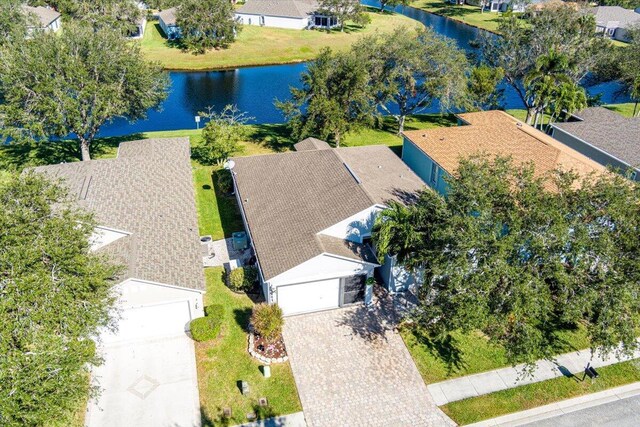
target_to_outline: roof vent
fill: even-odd
[[[378,165],[378,169],[382,169],[382,165]]]
[[[521,122],[517,122],[516,125],[517,127],[522,128],[522,126],[523,126]]]

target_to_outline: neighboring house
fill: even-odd
[[[35,16],[37,26],[30,26],[27,31],[30,33],[34,31],[50,31],[57,32],[61,27],[61,14],[51,8],[42,6],[34,7],[24,5],[22,6],[25,13]]]
[[[315,0],[247,0],[245,4],[239,7],[236,11],[235,16],[239,23],[246,25],[253,25],[291,29],[322,28],[332,28],[339,25],[337,18],[319,12],[319,2]]]
[[[290,315],[336,308],[365,300],[365,280],[378,268],[391,292],[402,290],[412,284],[407,274],[390,262],[380,266],[370,245],[370,236],[376,214],[386,207],[387,200],[395,200],[407,203],[413,199],[417,192],[425,188],[424,184],[387,146],[373,146],[331,149],[315,140],[307,140],[298,145],[303,151],[279,154],[234,158],[231,168],[237,197],[244,223],[257,259],[263,293],[267,302],[279,304],[285,315]],[[308,145],[319,145],[321,149],[313,149]]]
[[[148,6],[143,2],[135,2],[136,6],[139,10],[141,14],[141,18],[136,22],[136,26],[135,30],[131,31],[128,36],[128,38],[133,39],[139,39],[143,37],[146,28],[147,20]]]
[[[460,126],[410,131],[404,132],[402,160],[432,188],[441,194],[446,194],[447,188],[446,177],[455,174],[460,160],[476,154],[511,156],[515,163],[532,162],[535,166],[535,174],[539,176],[559,168],[566,170],[572,169],[583,175],[593,172],[606,171],[604,167],[547,135],[522,122],[502,111],[486,111],[458,115]]]
[[[510,10],[514,12],[525,12],[527,3],[521,0],[491,0],[488,7],[489,11],[494,12],[506,12]]]
[[[557,123],[552,124],[552,136],[563,143],[602,165],[612,167],[626,173],[630,168],[634,169],[631,178],[640,181],[640,117],[628,118],[602,107],[591,107],[573,114],[567,122]]]
[[[598,6],[589,11],[595,15],[596,25],[596,32],[602,33],[606,36],[616,40],[627,42],[629,41],[627,29],[631,27],[640,25],[640,14],[636,11],[623,8],[619,6]]]
[[[116,289],[119,296],[118,306],[122,316],[116,336],[105,335],[109,341],[129,341],[169,335],[184,335],[191,319],[203,316],[204,278],[190,159],[189,138],[179,138],[125,142],[119,145],[117,158],[67,163],[38,167],[34,171],[62,179],[79,206],[94,213],[98,226],[91,245],[95,251],[106,254],[125,267]]]
[[[170,40],[177,39],[181,37],[181,31],[177,24],[176,17],[177,12],[177,8],[174,7],[169,9],[164,10],[158,13],[159,24],[166,37]]]

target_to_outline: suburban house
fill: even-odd
[[[629,169],[633,169],[630,178],[640,181],[640,117],[628,118],[602,107],[591,107],[575,113],[565,122],[552,123],[552,136],[559,141],[604,166],[608,166],[626,173]]]
[[[176,138],[125,142],[120,144],[117,158],[58,164],[34,168],[36,172],[42,173],[67,185],[70,195],[77,200],[78,206],[94,213],[98,224],[91,242],[93,250],[112,258],[125,268],[113,290],[119,298],[117,308],[119,315],[117,331],[103,330],[98,341],[105,363],[94,370],[92,376],[103,390],[97,401],[90,402],[85,426],[124,425],[200,425],[200,418],[194,345],[186,333],[191,319],[203,316],[203,295],[205,287],[190,158],[189,138]]]
[[[180,29],[177,24],[176,20],[176,16],[177,8],[173,7],[159,12],[158,15],[159,24],[166,37],[170,40],[177,39],[181,37],[181,33]]]
[[[402,160],[432,188],[441,194],[446,194],[447,188],[446,177],[455,174],[460,159],[479,154],[510,156],[517,163],[532,162],[535,166],[535,173],[539,176],[559,168],[566,170],[572,169],[583,175],[607,170],[606,168],[569,147],[502,111],[486,111],[480,112],[458,114],[459,126],[403,132],[403,143]]]
[[[489,4],[489,11],[494,12],[506,12],[510,10],[514,12],[525,12],[527,3],[523,1],[517,0],[491,0]]]
[[[381,266],[370,245],[370,237],[375,217],[390,199],[406,203],[414,199],[417,192],[425,188],[424,182],[415,174],[386,146],[371,146],[332,149],[320,140],[308,139],[296,145],[297,152],[236,158],[229,163],[244,224],[256,256],[263,293],[268,303],[278,303],[286,316],[335,308],[370,299],[370,295],[365,295],[366,279],[373,276],[376,268],[391,292],[403,290],[412,284],[409,275],[394,265],[390,257]]]
[[[619,6],[598,6],[589,11],[595,15],[596,25],[596,31],[602,33],[606,36],[616,40],[627,42],[629,41],[627,30],[629,27],[640,25],[640,13],[633,10],[623,8]]]
[[[338,26],[338,21],[336,17],[319,12],[319,2],[315,0],[247,0],[244,5],[240,6],[236,11],[235,16],[239,23],[246,25],[253,25],[291,29],[324,28],[332,28]]]
[[[34,31],[50,31],[57,32],[61,27],[61,14],[53,9],[48,7],[39,6],[35,7],[24,5],[23,8],[23,12],[34,16],[36,20],[35,22],[36,26],[30,26],[28,29],[29,34]]]

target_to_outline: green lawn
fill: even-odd
[[[493,32],[497,32],[499,21],[499,17],[503,14],[488,11],[482,12],[479,6],[466,5],[455,5],[442,0],[417,0],[410,3],[410,6],[421,9],[428,12],[447,17],[466,24]]]
[[[420,373],[427,384],[443,381],[449,379],[509,366],[504,348],[490,343],[487,338],[478,332],[468,334],[456,333],[452,334],[452,340],[447,343],[440,343],[432,339],[420,329],[407,326],[401,329],[401,335]],[[574,330],[565,330],[557,332],[557,354],[583,349],[589,347],[585,329],[579,328]]]
[[[225,307],[225,315],[220,337],[210,343],[196,343],[196,352],[201,408],[204,426],[216,425],[231,425],[240,424],[247,421],[246,413],[255,412],[261,418],[267,418],[274,415],[287,414],[300,411],[301,407],[292,373],[288,363],[271,365],[271,378],[264,378],[259,369],[260,363],[250,357],[247,351],[247,333],[246,328],[253,304],[247,296],[231,292],[223,283],[222,276],[223,272],[222,268],[205,268],[207,291],[205,295],[205,305],[220,304]],[[248,381],[250,389],[249,397],[241,395],[237,382],[241,380]],[[232,418],[227,420],[222,419],[222,410],[227,407],[232,409]],[[258,399],[262,397],[266,397],[269,404],[265,409],[258,406]]]
[[[616,112],[626,117],[633,117],[634,109],[640,110],[640,105],[636,106],[636,103],[620,103],[622,104],[617,104],[605,105],[604,107]]]
[[[141,44],[142,51],[148,59],[160,62],[164,68],[172,70],[199,70],[232,68],[243,66],[292,63],[310,60],[316,57],[322,48],[329,47],[335,50],[345,50],[364,35],[389,31],[403,25],[413,28],[422,25],[416,21],[398,14],[372,12],[368,13],[372,22],[363,29],[353,25],[347,25],[344,32],[334,30],[330,32],[315,30],[293,30],[246,25],[241,30],[236,41],[226,49],[211,50],[204,54],[196,55],[183,51],[175,42],[169,41],[164,37],[157,22],[148,22]]]
[[[562,377],[537,383],[522,386],[511,389],[450,403],[441,407],[453,420],[462,425],[476,422],[510,413],[526,410],[562,400],[600,391],[634,382],[640,381],[640,369],[638,361],[629,361],[604,367],[598,368],[599,378],[593,381],[589,379],[582,380],[582,374],[577,377]]]

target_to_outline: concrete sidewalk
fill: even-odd
[[[537,422],[593,407],[616,401],[621,400],[640,395],[640,382],[637,382],[623,386],[558,402],[532,409],[495,418],[472,424],[468,427],[519,426]]]
[[[536,363],[537,367],[532,376],[522,377],[522,366],[509,367],[463,377],[432,384],[427,386],[435,402],[439,406],[452,402],[533,383],[573,374],[582,378],[585,367],[590,362],[592,366],[596,368],[613,364],[632,359],[640,358],[640,350],[636,350],[632,356],[619,359],[612,355],[604,359],[598,356],[591,357],[590,350],[582,350],[557,356],[554,362],[543,360]]]

